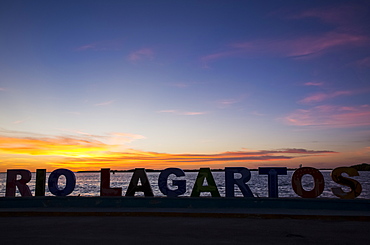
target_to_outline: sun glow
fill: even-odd
[[[185,168],[197,168],[200,166],[205,166],[213,168],[222,168],[229,165],[236,166],[245,166],[248,161],[248,167],[253,168],[258,165],[265,164],[273,165],[272,161],[277,163],[291,161],[297,157],[318,156],[336,153],[332,151],[316,151],[301,149],[266,150],[256,151],[247,150],[222,152],[218,153],[190,153],[176,154],[170,153],[150,152],[128,148],[123,144],[110,144],[99,141],[93,138],[88,138],[84,136],[83,138],[70,137],[38,138],[28,138],[0,137],[0,150],[2,162],[0,168],[3,171],[10,168],[21,168],[19,167],[36,168],[67,168],[75,171],[82,170],[98,170],[101,168],[108,167],[114,169],[129,169],[139,167],[160,169],[175,166]]]

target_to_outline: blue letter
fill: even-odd
[[[168,176],[172,174],[176,175],[176,177],[185,176],[185,174],[183,170],[178,168],[167,168],[160,173],[158,180],[158,186],[161,192],[169,197],[176,197],[185,193],[186,191],[186,180],[173,180],[172,183],[174,185],[179,187],[175,190],[170,190],[168,187],[167,182]]]
[[[36,171],[36,175],[35,192],[35,196],[45,196],[45,191],[46,173],[46,169],[37,169]]]
[[[226,167],[225,170],[225,179],[226,185],[225,183],[226,191],[226,197],[233,197],[235,196],[234,191],[234,185],[236,184],[240,189],[244,197],[254,197],[249,187],[246,183],[250,180],[251,176],[249,169],[242,167]],[[235,173],[239,173],[242,175],[241,178],[237,179],[233,178]]]
[[[48,183],[49,191],[53,194],[57,196],[66,196],[71,193],[72,193],[75,187],[76,181],[75,174],[71,171],[67,169],[57,169],[52,172],[49,176]],[[61,175],[64,175],[66,179],[66,184],[64,189],[63,190],[59,190],[58,185],[58,180]]]
[[[129,184],[128,188],[126,192],[126,196],[134,196],[137,191],[144,192],[144,195],[147,196],[154,196],[147,176],[144,168],[136,168],[134,171],[133,175]],[[141,181],[141,185],[138,185],[139,180]]]
[[[287,168],[285,167],[260,167],[259,170],[259,174],[267,174],[268,176],[268,196],[273,198],[277,198],[278,196],[278,175],[287,175]]]

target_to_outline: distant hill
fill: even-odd
[[[364,163],[356,165],[354,165],[350,166],[352,167],[359,171],[370,171],[370,164]]]

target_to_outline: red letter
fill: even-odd
[[[292,177],[292,186],[295,193],[303,198],[315,198],[320,195],[321,195],[324,189],[325,184],[324,183],[324,178],[320,171],[314,168],[310,167],[303,167],[298,169],[294,172],[294,173]],[[301,183],[302,177],[307,174],[311,175],[314,179],[314,187],[312,190],[308,191],[304,190]]]
[[[108,168],[104,168],[106,169],[101,169],[101,181],[100,196],[121,196],[122,194],[122,188],[111,188],[110,185],[110,169]]]
[[[22,196],[32,196],[31,192],[29,188],[26,183],[28,183],[31,179],[31,173],[29,170],[16,169],[12,170],[7,170],[6,191],[5,197],[15,197],[16,189],[17,186],[21,195]],[[21,175],[21,179],[17,180],[17,175]]]

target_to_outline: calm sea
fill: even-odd
[[[75,173],[76,177],[76,187],[70,196],[100,196],[100,173]],[[267,175],[259,175],[257,171],[251,171],[252,175],[251,180],[247,183],[255,196],[262,197],[268,197]],[[294,171],[288,171],[288,175],[279,175],[279,197],[299,197],[293,190],[291,184],[291,177]],[[111,174],[111,187],[122,187],[123,196],[125,194],[133,173],[128,173],[119,173]],[[370,199],[370,172],[359,171],[359,176],[354,177],[350,177],[357,180],[362,186],[362,193],[358,198]],[[344,191],[349,191],[349,188],[339,185],[332,181],[329,170],[324,170],[322,171],[325,181],[325,190],[319,197],[332,198],[338,198],[332,194],[331,188],[336,187],[342,187]],[[185,179],[187,183],[187,192],[182,196],[190,196],[193,186],[197,176],[197,172],[186,172],[186,176],[179,178],[171,175],[168,182],[171,189],[171,179]],[[218,187],[221,196],[225,196],[225,181],[224,172],[213,172],[213,176]],[[158,188],[158,179],[159,173],[147,173],[149,180],[155,196],[164,196]],[[305,175],[302,179],[302,185],[307,190],[311,190],[313,187],[313,180],[311,176]],[[1,197],[5,196],[6,177],[6,173],[0,173],[0,195]],[[34,195],[35,174],[33,173],[31,181],[28,184]],[[62,189],[65,183],[65,179],[62,175],[59,180],[59,188]],[[237,186],[235,196],[242,196],[242,195]],[[46,185],[46,196],[52,196]],[[210,196],[210,193],[202,193],[201,196]],[[143,194],[138,191],[137,196],[142,196]],[[19,196],[18,190],[16,195]]]

